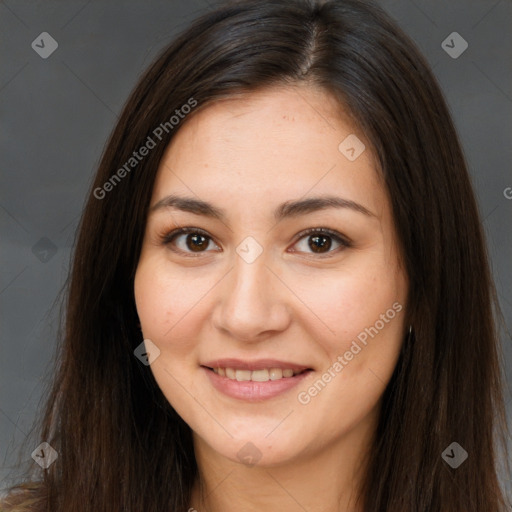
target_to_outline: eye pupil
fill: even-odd
[[[195,252],[199,252],[203,249],[207,248],[208,244],[208,241],[206,237],[200,234],[192,233],[186,237],[187,242],[186,243],[189,249]],[[192,243],[188,243],[191,241],[192,239]],[[198,244],[198,240],[201,240]]]
[[[320,235],[315,235],[310,237],[311,243],[308,244],[311,249],[315,252],[325,252],[324,250],[318,251],[318,249],[324,249],[328,251],[331,247],[332,243],[330,236]],[[324,242],[320,242],[321,239]]]

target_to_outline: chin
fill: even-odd
[[[293,460],[300,454],[298,442],[292,438],[288,437],[282,439],[278,436],[267,436],[268,430],[264,432],[255,432],[253,436],[246,434],[243,438],[233,439],[227,442],[217,440],[210,442],[206,440],[210,447],[222,456],[238,464],[242,464],[248,467],[270,467],[282,465]]]

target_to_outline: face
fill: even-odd
[[[149,367],[166,398],[193,431],[195,440],[217,454],[235,461],[251,461],[274,466],[336,445],[375,424],[381,397],[395,367],[403,337],[407,280],[401,265],[389,200],[367,141],[329,94],[309,86],[270,89],[210,104],[185,121],[165,152],[155,181],[143,246],[135,278],[135,302],[149,354],[156,346],[160,352]]]

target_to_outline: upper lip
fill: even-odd
[[[247,370],[257,370],[273,368],[290,369],[297,371],[307,370],[311,367],[291,362],[287,362],[274,359],[261,359],[250,361],[233,358],[223,358],[202,363],[202,366],[213,368],[229,368]]]

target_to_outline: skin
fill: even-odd
[[[170,193],[198,198],[226,210],[225,222],[168,207],[150,212],[135,280],[135,298],[143,335],[159,347],[160,353],[150,368],[165,397],[192,429],[202,488],[196,481],[190,506],[198,510],[215,512],[277,510],[284,512],[304,509],[313,512],[357,511],[355,496],[374,434],[383,392],[393,372],[405,334],[404,318],[408,285],[400,260],[389,199],[368,142],[332,96],[310,85],[271,88],[209,104],[184,121],[162,159],[154,185],[151,207]],[[200,363],[223,356],[244,359],[272,358],[303,364],[314,369],[299,386],[273,398],[253,403],[229,397],[214,389]],[[365,345],[308,404],[299,403],[298,394],[308,390],[367,327],[372,326],[396,303],[404,307]],[[348,208],[328,208],[275,222],[271,212],[282,202],[330,194],[357,202],[371,212],[370,216]],[[296,237],[303,229],[320,227],[333,229],[352,242],[348,248],[330,237],[331,247],[316,253],[308,243],[315,234]],[[201,252],[191,251],[190,235],[182,234],[166,246],[162,238],[177,227],[201,228],[209,234]],[[349,161],[337,148],[349,134],[355,134],[367,148],[355,161]],[[250,235],[264,250],[250,265],[235,250]],[[260,458],[255,466],[244,465],[236,454],[248,442],[258,448]]]

